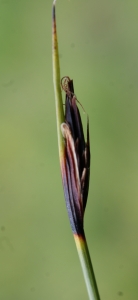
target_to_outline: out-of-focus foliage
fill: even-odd
[[[52,300],[56,299],[65,300],[83,300],[88,298],[66,211],[61,183],[58,156],[54,98],[52,76],[51,45],[51,12],[52,4],[50,0],[17,1],[1,0],[0,6],[0,175],[0,300]],[[101,300],[115,300],[119,299],[130,300],[136,300],[138,293],[137,279],[138,275],[138,171],[138,89],[137,81],[138,73],[138,40],[137,36],[138,26],[138,1],[103,1],[57,0],[57,16],[59,47],[61,63],[61,76],[67,75],[74,79],[75,93],[89,115],[90,121],[91,155],[91,177],[89,197],[85,217],[85,228],[99,289],[101,296]],[[85,126],[87,117],[82,113]]]

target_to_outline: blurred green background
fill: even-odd
[[[83,300],[88,298],[66,211],[62,189],[58,157],[54,96],[52,74],[51,43],[51,15],[52,1],[48,0],[33,1],[1,0],[0,5],[0,174],[0,300],[55,300]],[[138,2],[129,0],[123,1],[57,0],[57,18],[61,72],[61,77],[67,75],[73,78],[77,97],[89,114],[90,122],[91,154],[91,176],[89,196],[85,217],[85,230],[101,297],[101,300],[137,300],[138,290],[138,86],[137,82],[138,74]],[[82,114],[84,125],[86,125],[86,116]]]

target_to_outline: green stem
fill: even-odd
[[[57,1],[54,1],[53,4],[53,8],[52,12],[53,14],[52,23],[53,21],[52,28],[52,51],[53,69],[53,79],[55,96],[56,112],[57,127],[58,139],[59,152],[60,162],[61,162],[62,157],[64,154],[64,147],[65,149],[64,143],[64,139],[62,135],[61,129],[61,125],[64,121],[64,114],[62,98],[60,80],[60,69],[59,60],[58,45],[57,34],[56,25],[55,6],[55,2]]]
[[[99,294],[97,285],[91,260],[86,239],[84,234],[83,238],[82,236],[74,235],[74,237],[78,253],[82,269],[86,285],[89,297],[90,300],[100,300],[100,296]]]
[[[53,17],[52,21],[53,21],[52,27],[53,31],[52,34],[52,49],[53,71],[53,79],[55,95],[56,112],[57,128],[58,137],[59,155],[61,168],[62,170],[64,160],[64,156],[65,146],[64,139],[62,135],[61,128],[61,124],[64,123],[64,114],[60,82],[60,74],[59,57],[58,50],[57,33],[56,28],[55,7],[55,1],[54,0],[53,5]],[[95,278],[89,253],[85,236],[81,237],[77,235],[74,235],[75,240],[83,272],[88,292],[89,298],[91,300],[100,300],[100,298]]]

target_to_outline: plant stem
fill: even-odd
[[[97,285],[91,260],[88,248],[86,238],[84,233],[84,236],[82,236],[74,235],[74,237],[78,253],[82,269],[86,285],[89,297],[90,300],[100,300],[100,296],[98,290]]]
[[[53,71],[53,79],[55,95],[56,113],[57,127],[58,139],[59,155],[62,174],[62,179],[64,182],[64,174],[63,170],[65,166],[65,145],[61,130],[61,124],[65,122],[65,121],[62,98],[61,92],[60,79],[60,69],[59,60],[58,47],[57,34],[56,27],[55,6],[56,0],[54,0],[53,5],[53,15],[52,22],[53,20],[52,29],[53,29],[52,36],[52,49]],[[89,297],[90,300],[100,300],[100,298],[97,286],[93,269],[89,252],[85,236],[85,234],[82,235],[84,236],[75,235],[74,233],[74,237],[78,253],[82,268],[86,285]]]
[[[56,114],[57,126],[58,142],[59,152],[60,164],[62,159],[62,158],[64,155],[64,150],[65,146],[64,139],[62,135],[61,128],[61,124],[65,121],[64,114],[62,98],[60,80],[60,69],[59,60],[58,45],[57,34],[56,25],[55,6],[56,1],[54,1],[53,4],[52,15],[53,13],[52,20],[52,52],[53,70],[53,79],[55,96]]]

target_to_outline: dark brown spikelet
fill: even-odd
[[[64,90],[66,94],[65,99],[65,122],[61,126],[62,132],[65,139],[66,146],[65,149],[65,170],[63,178],[63,183],[66,202],[67,208],[72,229],[74,234],[83,234],[83,221],[84,213],[87,201],[89,185],[90,169],[90,156],[89,133],[89,123],[87,119],[87,142],[85,142],[84,134],[83,129],[81,118],[77,104],[77,100],[74,91],[73,81],[68,77],[64,77],[61,81],[61,85]]]

